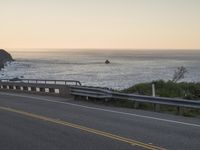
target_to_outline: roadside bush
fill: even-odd
[[[138,94],[141,95],[147,95],[151,96],[152,94],[152,85],[154,82],[155,86],[156,96],[164,97],[177,98],[191,99],[196,100],[200,100],[200,83],[191,83],[183,82],[177,83],[170,81],[158,80],[156,81],[155,81],[147,83],[143,83],[137,84],[129,88],[122,90],[121,92]]]

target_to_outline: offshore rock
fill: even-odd
[[[111,61],[107,60],[106,59],[105,64],[110,64],[110,62]]]

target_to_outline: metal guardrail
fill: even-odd
[[[111,91],[107,90],[108,89],[98,88],[91,87],[81,86],[72,86],[70,87],[71,89],[71,94],[77,96],[82,96],[95,98],[106,99],[112,98],[112,94]]]
[[[128,94],[124,93],[116,92],[109,90],[105,89],[88,87],[78,86],[71,86],[71,94],[76,96],[80,96],[96,98],[107,99],[126,100],[128,100],[138,102],[144,102],[148,103],[164,105],[168,105],[172,106],[179,107],[191,108],[200,109],[200,100],[189,100],[179,99],[169,98],[159,97],[145,96],[133,94]]]
[[[79,96],[95,98],[108,100],[110,99],[123,100],[127,100],[137,102],[143,102],[161,105],[167,105],[174,106],[178,108],[182,107],[200,109],[200,100],[189,100],[179,99],[169,98],[159,97],[145,96],[133,94],[122,93],[113,91],[106,88],[91,87],[81,86],[81,85],[80,81],[72,80],[49,80],[31,79],[0,79],[0,83],[7,83],[5,84],[13,83],[17,83],[34,84],[43,85],[41,84],[48,85],[67,85],[70,89],[70,94],[75,96]],[[8,88],[6,87],[1,87],[4,88]]]
[[[51,84],[66,85],[77,85],[81,86],[81,82],[76,80],[50,80],[34,79],[22,79],[15,78],[11,79],[0,79],[0,82],[4,82],[9,83],[9,82],[16,83],[14,82],[21,83],[26,83],[30,84],[28,83],[39,84]]]

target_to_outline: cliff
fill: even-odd
[[[4,64],[9,61],[13,61],[13,59],[11,55],[9,53],[2,49],[0,49],[0,71],[3,67],[4,69]]]

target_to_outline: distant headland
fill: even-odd
[[[0,71],[3,67],[4,68],[5,63],[10,61],[14,61],[14,60],[11,55],[12,54],[10,54],[6,51],[4,49],[0,49]]]

